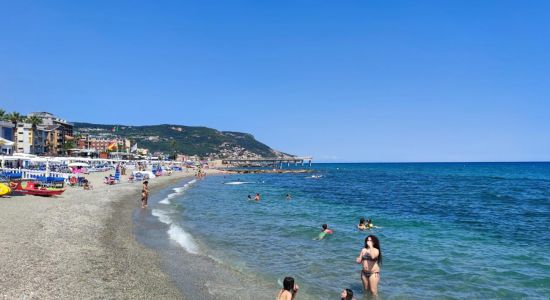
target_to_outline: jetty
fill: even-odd
[[[285,165],[289,167],[292,165],[296,166],[299,165],[303,166],[306,162],[311,168],[311,164],[313,159],[312,157],[272,157],[270,158],[255,158],[233,159],[222,159],[222,165],[237,167],[269,167],[282,169]]]

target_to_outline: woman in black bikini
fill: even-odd
[[[361,277],[364,289],[370,291],[373,295],[377,295],[377,289],[380,278],[380,267],[382,263],[382,256],[379,239],[373,235],[369,235],[365,240],[365,244],[359,255],[356,260],[356,262],[362,265]]]

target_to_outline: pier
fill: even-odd
[[[302,167],[307,163],[311,168],[311,164],[313,159],[312,157],[276,157],[272,158],[260,158],[238,159],[222,159],[222,165],[226,165],[234,167],[269,167],[282,169],[285,165],[289,167],[292,165],[296,166],[301,165]]]

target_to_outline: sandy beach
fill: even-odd
[[[121,184],[107,186],[101,182],[106,173],[97,173],[85,176],[93,183],[94,190],[84,190],[80,187],[68,187],[65,193],[59,197],[47,198],[32,196],[14,196],[0,198],[0,264],[2,268],[0,275],[0,299],[36,299],[83,298],[88,299],[111,298],[144,298],[183,299],[182,295],[172,283],[170,277],[161,270],[158,255],[153,251],[139,244],[132,234],[132,212],[139,207],[141,183],[127,183],[126,176],[122,177]],[[182,172],[169,176],[156,178],[150,181],[150,192],[193,174]]]

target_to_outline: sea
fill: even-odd
[[[343,288],[353,289],[357,299],[550,299],[550,163],[384,163],[314,164],[308,168],[312,173],[212,175],[202,180],[187,179],[153,194],[149,210],[137,209],[134,215],[136,239],[159,254],[164,268],[189,299],[274,299],[285,276],[293,276],[300,289],[296,299],[338,299]],[[355,262],[368,234],[379,237],[383,260],[378,298],[363,292],[360,276],[361,266]],[[372,219],[375,229],[361,232],[355,227],[361,217]],[[324,223],[335,232],[322,240],[316,240]],[[256,193],[261,194],[260,202],[250,201]]]

